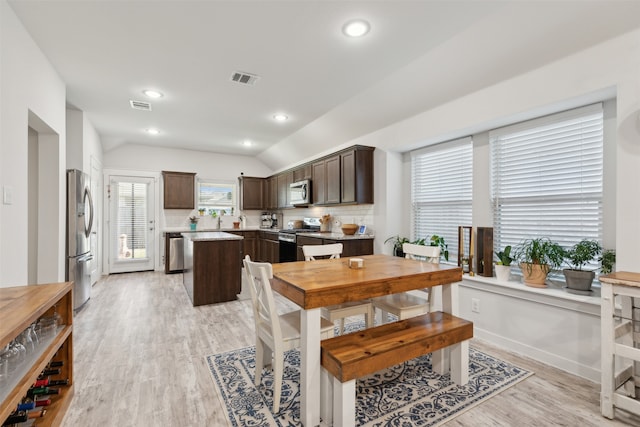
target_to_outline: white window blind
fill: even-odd
[[[129,250],[118,250],[118,259],[141,259],[147,257],[147,222],[148,218],[147,207],[147,191],[148,187],[146,183],[134,182],[117,182],[118,209],[117,228],[118,237],[121,239],[120,243],[121,249],[125,247]]]
[[[235,184],[229,183],[212,182],[203,180],[198,182],[198,207],[209,211],[213,210],[219,213],[224,209],[228,215],[231,213],[231,209],[235,208],[236,190]]]
[[[472,170],[473,150],[471,137],[469,137],[411,152],[412,178],[412,239],[427,238],[433,235],[443,236],[448,246],[450,261],[455,261],[457,257],[458,226],[470,226],[472,219]]]
[[[524,238],[546,237],[567,248],[583,239],[594,239],[602,242],[603,145],[603,121],[602,104],[597,104],[522,123],[490,132],[492,193],[495,250],[500,250],[507,245],[516,245]]]

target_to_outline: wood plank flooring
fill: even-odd
[[[165,427],[226,426],[225,409],[219,399],[204,356],[253,345],[253,314],[248,300],[192,308],[182,284],[182,274],[167,275],[157,272],[110,275],[93,286],[91,299],[74,320],[75,395],[63,422],[63,427],[91,426],[160,426]],[[446,426],[623,426],[627,425],[640,426],[640,418],[618,410],[614,421],[601,417],[599,410],[599,385],[474,339],[472,346],[536,373],[532,376],[447,423]],[[284,311],[295,309],[292,304],[279,297],[278,302]]]

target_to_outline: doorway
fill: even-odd
[[[155,263],[155,179],[150,177],[120,176],[114,175],[109,177],[108,195],[110,216],[109,233],[109,269],[111,273],[117,273],[153,270]]]

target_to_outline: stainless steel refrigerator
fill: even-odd
[[[90,184],[88,175],[79,170],[71,169],[67,171],[67,231],[66,246],[67,250],[66,265],[66,280],[74,282],[73,294],[74,306],[75,311],[79,310],[90,298],[91,284],[90,262],[93,258],[90,249],[90,236],[93,225],[94,213],[93,202],[90,189]]]

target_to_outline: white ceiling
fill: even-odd
[[[307,134],[323,135],[337,145],[476,90],[521,73],[640,26],[640,1],[396,1],[176,1],[105,1],[89,0],[61,1],[9,1],[11,6],[67,85],[67,103],[85,112],[100,134],[105,151],[128,143],[257,156],[276,143],[305,143]],[[371,32],[363,39],[348,39],[341,34],[341,26],[351,18],[364,18],[372,24]],[[254,86],[242,86],[229,80],[234,70],[257,74],[261,77]],[[151,101],[153,112],[139,111],[129,108],[129,100]],[[160,100],[145,99],[142,89],[158,89],[166,95]],[[285,123],[275,123],[271,116],[283,111],[291,118]],[[143,131],[151,126],[161,129],[161,135],[151,137]],[[255,144],[248,149],[240,144],[247,139]]]

